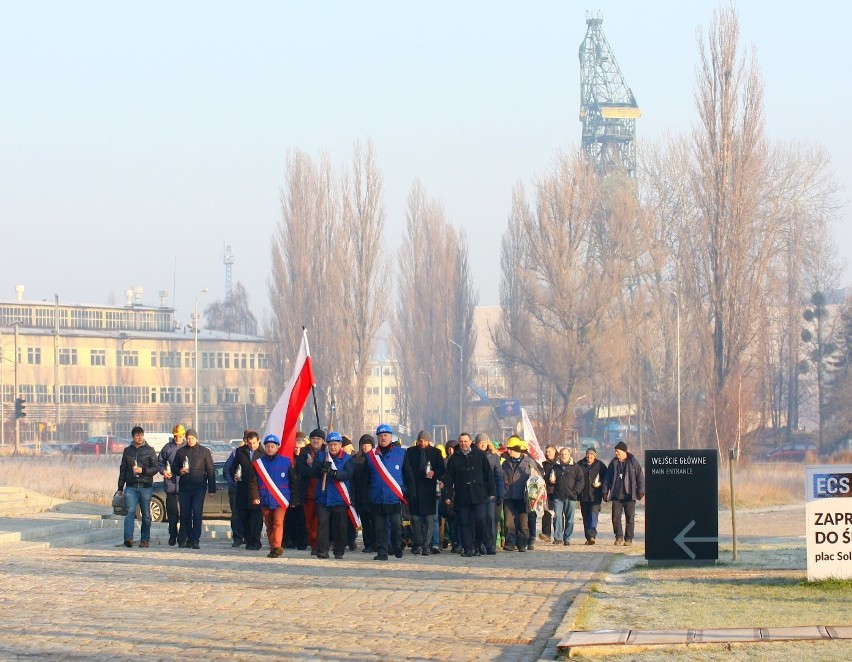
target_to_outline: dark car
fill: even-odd
[[[214,462],[214,466],[217,492],[213,495],[207,494],[204,502],[203,519],[225,519],[230,518],[231,512],[228,496],[228,486],[224,476],[225,461],[221,462]],[[151,504],[151,518],[153,522],[165,522],[165,505],[166,497],[164,481],[154,482]],[[124,498],[116,493],[112,499],[113,514],[122,516],[126,515]]]

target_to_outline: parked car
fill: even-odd
[[[767,453],[766,457],[767,461],[774,462],[787,462],[802,463],[809,459],[815,459],[819,451],[814,443],[798,442],[779,447]]]
[[[224,475],[225,461],[216,461],[214,465],[217,491],[215,495],[206,494],[202,518],[207,519],[225,519],[230,518],[231,512],[228,496],[228,487]],[[153,522],[165,522],[165,507],[166,497],[164,481],[153,482],[153,491],[151,503],[151,517]],[[126,513],[123,496],[116,493],[112,499],[113,514],[125,517]]]
[[[210,450],[213,457],[214,461],[226,461],[234,449],[228,442],[220,442],[206,442],[202,444]]]
[[[126,446],[130,444],[132,440],[128,439],[110,435],[106,436],[99,436],[89,437],[85,442],[81,442],[73,445],[71,452],[78,454],[102,454],[108,449],[109,454],[121,454]]]

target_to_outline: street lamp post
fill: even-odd
[[[676,292],[672,292],[671,295],[676,305],[676,369],[677,409],[677,448],[681,450],[681,370],[680,347],[680,311],[679,298]]]
[[[199,298],[207,292],[208,288],[204,287],[195,299],[195,306],[193,323],[194,333],[194,353],[195,359],[194,363],[195,367],[194,374],[195,382],[194,403],[195,407],[194,412],[194,426],[197,430],[199,434],[202,434],[199,419],[199,410],[198,406],[199,396],[199,368],[200,358],[198,352],[198,344],[199,322],[198,306]]]
[[[15,399],[19,398],[18,385],[18,365],[19,361],[18,352],[18,334],[19,322],[14,323],[14,395]],[[20,455],[20,420],[17,416],[15,419],[15,455]]]
[[[463,396],[464,392],[463,359],[463,349],[461,345],[450,338],[447,339],[460,350],[460,364],[459,377],[460,381],[459,404],[459,424],[458,433],[461,434],[463,426]]]

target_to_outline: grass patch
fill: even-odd
[[[759,508],[804,503],[805,475],[804,466],[791,463],[761,464],[739,463],[734,470],[735,491],[737,508]],[[727,466],[719,474],[719,506],[723,509],[730,510],[730,481]]]
[[[107,505],[111,504],[112,496],[117,488],[120,455],[105,457],[95,457],[67,455],[63,456],[17,456],[5,457],[0,464],[0,485],[27,489],[60,499]]]
[[[805,625],[842,625],[852,623],[852,582],[845,580],[827,580],[811,583],[806,581],[806,555],[801,543],[787,541],[777,543],[740,546],[740,558],[737,562],[705,567],[649,567],[644,561],[622,557],[615,563],[607,580],[599,583],[577,618],[576,627],[583,630],[622,629],[661,630],[751,627],[785,627]],[[791,659],[852,660],[852,641],[827,642],[756,643],[747,645],[651,648],[644,652],[607,655],[607,660],[787,660]]]

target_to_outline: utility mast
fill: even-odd
[[[580,119],[582,123],[582,148],[589,162],[593,164],[601,177],[620,171],[631,177],[635,176],[636,164],[636,151],[635,144],[636,120],[641,114],[633,92],[627,85],[601,27],[603,20],[600,14],[594,17],[587,15],[587,33],[578,51],[581,69]]]
[[[230,295],[232,286],[232,267],[234,263],[234,258],[231,250],[231,246],[223,243],[224,250],[223,261],[225,268],[225,299]]]

